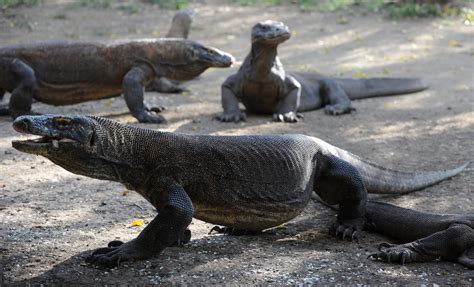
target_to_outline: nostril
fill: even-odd
[[[13,127],[15,131],[22,133],[28,133],[28,130],[31,122],[30,119],[24,117],[20,117],[13,122]]]

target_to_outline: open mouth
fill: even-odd
[[[60,147],[60,143],[68,144],[75,143],[79,143],[78,141],[70,138],[61,138],[45,136],[43,136],[35,139],[21,140],[12,141],[13,147],[29,146],[42,147],[47,147],[51,146],[56,149]]]

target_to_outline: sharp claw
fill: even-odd
[[[386,242],[382,242],[384,243],[380,243],[378,247],[378,250],[381,251],[383,251],[380,249],[385,248],[389,248],[390,246],[390,244]]]
[[[114,241],[109,242],[107,246],[109,247],[107,248],[117,247],[125,243],[123,242],[118,240],[114,240]]]
[[[222,231],[222,228],[218,226],[213,226],[215,227],[212,227],[208,234],[208,235],[212,234],[213,231],[215,231],[219,233],[223,232]]]

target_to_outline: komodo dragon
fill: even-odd
[[[197,76],[210,67],[229,67],[233,61],[232,56],[217,49],[207,47],[193,41],[178,39],[170,39],[154,40],[147,39],[143,40],[126,41],[107,45],[97,43],[57,42],[13,46],[0,48],[0,96],[7,91],[12,93],[8,107],[0,108],[0,114],[11,114],[14,118],[20,115],[30,113],[33,98],[41,102],[56,105],[66,105],[116,96],[123,92],[128,107],[132,115],[142,122],[161,123],[165,122],[165,117],[156,114],[161,108],[147,108],[143,101],[144,94],[143,87],[152,79],[162,77],[177,80],[188,80]]]
[[[445,215],[422,212],[399,207],[385,203],[368,201],[367,206],[367,211],[366,216],[369,229],[374,231],[395,238],[406,244],[399,244],[382,243],[379,247],[379,252],[369,256],[370,258],[377,259],[389,262],[398,262],[403,264],[410,262],[425,262],[440,258],[444,260],[457,262],[471,269],[474,269],[474,214],[458,215]]]
[[[168,38],[176,38],[187,39],[190,31],[192,21],[196,13],[194,9],[191,8],[181,9],[182,10],[177,11],[173,17],[170,27],[165,37]],[[163,77],[161,78],[152,80],[146,87],[146,91],[154,91],[162,93],[180,93],[186,90],[179,85],[179,81],[173,81],[169,79]]]
[[[417,211],[400,207],[386,203],[372,201],[368,201],[366,208],[366,222],[365,229],[373,231],[396,239],[405,244],[392,244],[384,242],[379,245],[379,251],[370,255],[369,258],[388,262],[397,262],[403,264],[411,262],[426,262],[438,259],[456,262],[474,270],[474,214],[437,214]],[[316,196],[318,201],[338,212],[337,206],[328,204]]]
[[[273,114],[274,121],[297,122],[300,116],[297,112],[319,109],[324,106],[326,114],[338,115],[350,112],[354,109],[351,104],[351,100],[364,98],[417,92],[428,88],[420,79],[398,78],[382,78],[360,79],[334,78],[325,76],[315,73],[290,73],[285,71],[277,55],[277,46],[289,39],[291,35],[288,27],[281,22],[268,20],[257,24],[252,29],[251,41],[252,45],[251,50],[237,73],[228,77],[222,85],[221,95],[224,113],[215,117],[222,122],[242,121],[247,116],[239,110],[239,102],[243,103],[247,111],[254,113]]]
[[[169,245],[187,236],[186,229],[193,217],[207,222],[241,230],[257,231],[273,227],[290,220],[299,214],[310,200],[313,190],[328,204],[339,204],[340,209],[335,227],[337,236],[356,240],[365,222],[367,192],[400,194],[427,187],[457,174],[465,168],[466,164],[451,170],[413,173],[393,171],[374,165],[317,138],[301,135],[213,136],[205,135],[190,135],[158,131],[123,125],[107,119],[91,116],[45,115],[41,116],[21,116],[14,121],[13,126],[16,131],[40,136],[39,139],[15,141],[11,142],[14,148],[23,152],[44,156],[70,172],[99,179],[117,181],[142,195],[158,210],[158,214],[140,234],[137,238],[121,245],[98,249],[89,257],[93,265],[114,266],[123,261],[148,258],[159,253]]]

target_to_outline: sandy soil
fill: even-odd
[[[473,102],[474,76],[474,30],[457,19],[434,19],[398,21],[387,20],[378,15],[355,10],[332,13],[302,12],[295,7],[242,7],[215,1],[200,1],[194,5],[198,12],[191,34],[192,38],[229,52],[241,61],[249,50],[249,30],[259,20],[278,19],[289,25],[294,37],[280,48],[280,56],[287,69],[319,72],[331,75],[405,76],[422,77],[430,83],[431,89],[417,94],[356,101],[356,113],[337,117],[326,116],[322,110],[305,113],[305,120],[296,124],[273,123],[266,116],[250,116],[245,124],[221,124],[211,119],[220,111],[220,83],[238,68],[209,70],[198,80],[187,83],[191,93],[184,95],[147,94],[146,99],[150,104],[162,104],[170,108],[163,114],[170,120],[168,125],[142,125],[129,115],[123,97],[63,107],[55,107],[36,103],[33,110],[44,113],[75,113],[101,115],[126,123],[171,131],[208,134],[302,133],[318,137],[382,165],[403,170],[428,170],[448,168],[473,159],[474,119]],[[42,284],[165,284],[269,284],[273,285],[316,284],[405,284],[474,285],[473,272],[453,263],[437,262],[399,266],[370,261],[366,258],[384,238],[367,232],[359,244],[335,240],[327,231],[336,214],[312,201],[303,214],[286,225],[286,229],[272,231],[260,236],[227,236],[207,234],[212,225],[196,220],[190,225],[194,240],[183,248],[169,248],[152,260],[124,264],[114,270],[98,270],[85,265],[82,260],[93,250],[114,239],[129,240],[135,237],[143,227],[131,227],[134,219],[151,220],[155,214],[153,207],[134,192],[126,192],[121,184],[96,180],[71,174],[43,158],[21,153],[11,148],[11,140],[23,137],[12,130],[10,118],[0,118],[0,258],[5,282],[15,285]],[[104,41],[165,35],[173,12],[142,4],[135,4],[139,9],[137,14],[126,14],[115,5],[109,9],[80,8],[65,4],[34,6],[0,12],[0,44],[4,45],[58,39]],[[413,194],[383,200],[408,207],[437,212],[474,212],[474,172],[472,166],[457,177]]]

